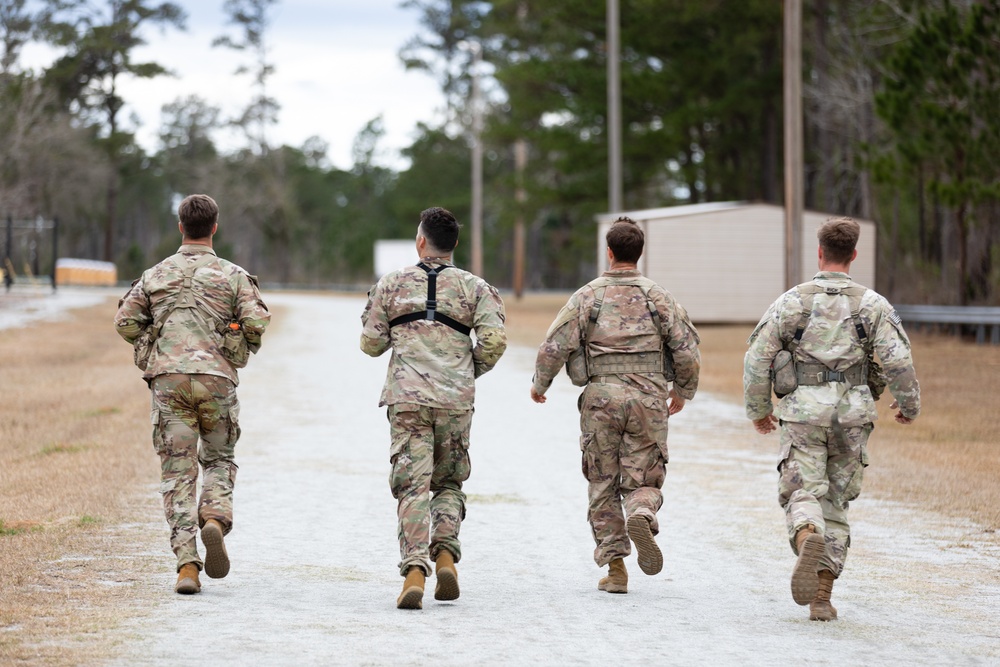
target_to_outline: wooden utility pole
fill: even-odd
[[[804,193],[803,174],[802,66],[801,45],[802,7],[801,0],[784,0],[784,38],[783,42],[784,112],[785,253],[785,287],[790,288],[802,282],[802,226]]]
[[[471,228],[471,272],[478,276],[483,276],[482,233],[483,219],[483,158],[482,135],[482,115],[480,85],[480,66],[482,51],[482,46],[476,42],[472,42],[473,56],[472,89],[471,94],[473,117],[472,186]]]
[[[514,267],[513,284],[515,296],[518,300],[522,298],[524,286],[525,234],[524,205],[526,201],[526,192],[524,186],[524,173],[527,161],[527,142],[523,139],[518,139],[514,145],[514,151],[516,178],[516,188],[515,192],[516,212],[514,235]]]
[[[622,162],[622,129],[621,110],[619,13],[618,0],[607,0],[607,76],[608,80],[607,95],[608,100],[609,190],[609,212],[617,213],[622,211],[623,203]]]

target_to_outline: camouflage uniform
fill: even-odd
[[[184,268],[215,252],[206,245],[185,244],[173,255],[145,272],[120,303],[115,319],[116,331],[131,344],[155,321],[164,323],[143,376],[150,385],[152,396],[151,417],[154,447],[161,460],[161,491],[178,569],[186,563],[195,563],[202,570],[203,563],[197,551],[196,534],[208,519],[217,519],[228,534],[233,524],[232,495],[237,468],[233,451],[239,436],[239,405],[236,394],[237,370],[221,353],[220,323],[239,322],[251,350],[256,352],[271,316],[260,296],[255,280],[236,264],[217,258],[195,271],[191,287],[199,307],[170,310],[181,291]],[[195,501],[199,462],[204,470],[200,503]]]
[[[398,521],[401,558],[400,571],[404,576],[412,565],[420,568],[429,576],[432,562],[443,547],[452,553],[457,563],[462,556],[458,534],[465,515],[465,496],[461,485],[470,475],[469,438],[475,391],[474,380],[494,367],[506,349],[503,303],[496,289],[474,275],[440,259],[424,259],[424,264],[436,270],[447,266],[436,279],[437,310],[475,331],[475,340],[443,323],[422,319],[390,326],[392,319],[426,309],[428,294],[428,274],[416,265],[386,274],[372,289],[362,317],[363,329],[360,343],[362,351],[373,357],[393,349],[379,406],[386,406],[391,429],[391,491],[398,504]]]
[[[626,530],[627,519],[635,514],[648,518],[653,535],[659,530],[656,514],[662,504],[662,489],[668,460],[667,434],[669,383],[662,373],[627,373],[592,377],[580,398],[582,470],[589,483],[588,517],[596,544],[594,559],[600,567],[632,553]],[[619,353],[660,353],[664,343],[671,349],[676,377],[673,388],[677,395],[689,401],[696,394],[700,364],[697,333],[683,308],[666,291],[634,270],[613,270],[575,292],[557,316],[538,351],[532,388],[542,396],[571,354],[580,347],[596,297],[595,286],[607,281],[600,315],[587,341],[590,357]],[[615,282],[644,284],[659,316],[661,330],[657,332],[642,288]]]
[[[869,387],[863,383],[853,386],[846,382],[828,382],[800,387],[780,400],[775,413],[781,424],[779,464],[779,502],[785,511],[790,544],[795,552],[795,535],[809,523],[825,538],[827,550],[818,567],[840,576],[851,537],[847,516],[848,504],[860,494],[864,468],[868,465],[867,442],[878,413]],[[798,287],[791,289],[772,303],[750,338],[744,370],[746,416],[755,421],[772,414],[770,364],[779,350],[793,337],[797,327],[805,324],[803,297]],[[910,345],[899,318],[887,300],[872,290],[866,290],[860,300],[859,318],[889,379],[888,387],[906,418],[915,418],[920,411],[919,386],[911,360]],[[821,364],[833,371],[846,371],[863,361],[865,356],[846,295],[819,293],[813,297],[812,310],[794,357],[798,363]],[[852,284],[847,273],[819,272],[812,282],[822,288],[845,288]]]

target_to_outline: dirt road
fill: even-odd
[[[120,652],[115,665],[548,664],[605,665],[639,661],[667,665],[716,664],[909,665],[1000,664],[1000,547],[995,536],[931,513],[862,497],[852,507],[855,545],[833,595],[841,620],[828,624],[809,622],[807,610],[791,601],[787,579],[793,562],[776,499],[775,438],[756,436],[739,407],[701,394],[670,422],[670,462],[661,517],[664,572],[647,578],[629,558],[629,594],[612,596],[595,590],[600,572],[591,560],[593,544],[585,517],[586,487],[580,471],[576,389],[561,377],[542,406],[527,398],[535,351],[512,347],[496,370],[479,380],[471,453],[473,466],[459,575],[463,594],[456,602],[438,603],[428,593],[423,611],[399,611],[393,606],[400,587],[394,503],[388,491],[388,424],[377,404],[387,359],[369,359],[357,350],[362,299],[268,294],[268,304],[282,308],[260,354],[242,374],[241,392],[243,437],[237,449],[236,525],[227,543],[234,566],[226,580],[203,579],[203,593],[189,597],[174,595],[166,525],[157,513],[135,530],[154,535],[162,551],[137,555],[162,561],[162,570],[147,581],[155,604],[135,609],[132,623],[114,631]]]

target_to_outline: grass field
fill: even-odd
[[[117,624],[127,598],[142,594],[135,583],[170,559],[164,532],[153,537],[128,527],[159,513],[157,461],[150,446],[149,394],[131,362],[131,350],[112,331],[113,300],[103,306],[75,311],[62,321],[0,331],[0,513],[0,664],[76,665],[98,661],[107,649],[106,636],[96,630]],[[964,343],[949,337],[914,335],[914,357],[922,389],[923,414],[908,428],[893,422],[886,397],[880,402],[880,419],[870,444],[870,463],[863,497],[891,499],[975,521],[990,533],[1000,527],[1000,449],[994,431],[1000,409],[1000,348]],[[703,364],[700,389],[740,402],[742,362],[749,325],[701,328]],[[537,295],[506,302],[511,342],[536,347],[566,295]],[[122,558],[119,540],[133,541],[163,540],[147,547],[162,558]],[[30,646],[16,638],[31,637]]]

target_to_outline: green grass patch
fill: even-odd
[[[7,527],[4,521],[0,519],[0,536],[4,536],[15,535],[20,534],[26,532],[24,528],[16,527]]]
[[[45,456],[57,454],[68,454],[81,452],[87,448],[85,445],[71,445],[60,443],[54,443],[43,447],[40,451],[40,455]]]
[[[97,417],[117,414],[121,413],[121,408],[114,406],[107,406],[83,412],[83,417]]]
[[[84,515],[80,517],[78,522],[78,526],[83,527],[96,525],[102,523],[102,519],[100,517],[96,517],[89,515]]]

